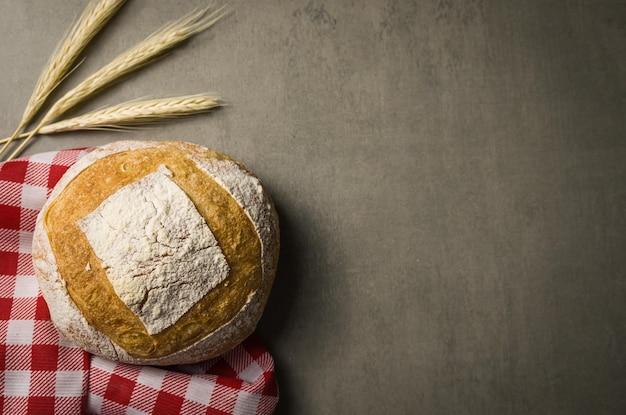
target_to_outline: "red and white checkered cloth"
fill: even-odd
[[[36,217],[52,188],[67,169],[89,149],[75,149],[41,154],[0,164],[0,414],[271,414],[278,403],[278,389],[274,374],[274,360],[254,335],[225,355],[197,364],[159,368],[116,363],[88,354],[60,337],[51,322],[47,306],[41,295],[32,265],[31,244]]]

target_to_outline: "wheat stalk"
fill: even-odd
[[[178,20],[168,24],[135,46],[120,55],[68,92],[52,106],[40,123],[42,126],[55,119],[79,103],[131,72],[149,63],[188,38],[206,29],[215,23],[222,17],[222,8],[206,16],[208,9],[192,13]]]
[[[207,29],[226,15],[225,5],[208,14],[210,6],[202,10],[191,13],[177,20],[170,22],[141,42],[120,55],[68,92],[56,102],[51,107],[35,129],[31,133],[9,157],[11,159],[18,155],[34,135],[38,134],[41,128],[84,100],[128,74],[142,67],[158,58],[182,42]]]
[[[46,125],[39,130],[39,134],[51,134],[70,131],[102,129],[122,129],[131,125],[197,114],[212,110],[225,104],[218,96],[210,94],[197,94],[192,95],[153,99],[140,101],[133,101],[116,105]],[[17,139],[28,137],[32,132],[18,134]],[[5,142],[9,139],[4,138],[0,143]]]
[[[215,95],[203,94],[183,96],[129,102],[112,106],[69,119],[56,122],[45,126],[40,129],[39,134],[48,134],[69,131],[106,128],[121,128],[133,124],[144,123],[156,120],[202,113],[223,105],[221,99]]]
[[[44,68],[36,84],[33,92],[27,104],[20,122],[12,137],[6,141],[0,152],[2,154],[19,133],[34,117],[41,108],[53,90],[60,84],[84,49],[100,30],[120,8],[127,0],[91,0],[81,15],[57,47]]]

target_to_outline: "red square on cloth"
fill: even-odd
[[[44,370],[53,371],[57,369],[58,362],[58,358],[59,346],[54,344],[48,345],[36,344],[32,346],[31,356],[32,362],[31,366],[32,370]]]
[[[18,260],[19,254],[16,252],[8,252],[0,252],[0,276],[5,276],[16,275],[18,266]]]
[[[167,392],[162,391],[158,393],[157,398],[153,412],[158,413],[166,414],[168,413],[173,414],[180,413],[184,399],[183,397],[172,394]]]
[[[52,165],[49,171],[48,186],[51,188],[55,187],[54,186],[66,171],[67,171],[68,167],[63,165]]]
[[[50,320],[50,314],[49,309],[45,301],[42,296],[38,296],[37,298],[35,314],[35,320],[39,320],[46,321]]]
[[[109,378],[109,382],[105,392],[104,398],[118,403],[123,405],[127,405],[130,401],[134,388],[135,382],[132,381],[120,376],[114,374]]]
[[[28,399],[28,413],[37,414],[43,414],[45,413],[55,406],[55,398],[51,396],[34,396]]]
[[[7,346],[4,344],[0,344],[0,371],[5,371],[6,369],[6,355],[7,351],[6,350]],[[1,410],[0,413],[2,413]]]
[[[14,161],[0,164],[0,180],[9,181],[19,183],[23,183],[26,175],[29,164],[27,160],[16,160]]]
[[[10,319],[11,311],[13,302],[13,298],[0,298],[0,320],[2,320],[6,321]]]
[[[50,320],[49,309],[38,288],[34,274],[30,245],[37,215],[53,187],[70,166],[87,151],[78,149],[41,154],[0,164],[0,293],[0,414],[96,414],[119,413],[163,414],[176,413],[227,414],[272,414],[278,401],[278,391],[272,358],[256,337],[252,336],[223,356],[193,365],[183,365],[179,368],[160,368],[115,363],[84,352],[59,335]]]
[[[6,205],[0,205],[0,229],[5,229],[20,230],[20,208],[16,206]]]

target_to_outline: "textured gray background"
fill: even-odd
[[[213,91],[220,92],[231,106],[215,113],[129,133],[94,132],[43,137],[27,149],[29,154],[53,149],[99,145],[120,138],[189,140],[220,150],[243,162],[263,179],[274,197],[282,220],[282,246],[279,274],[259,332],[276,361],[282,395],[280,414],[611,414],[626,413],[626,75],[626,3],[622,0],[553,1],[421,0],[413,1],[233,0],[235,14],[157,63],[102,94],[80,111],[139,97]],[[0,91],[3,103],[0,118],[5,136],[13,132],[39,72],[59,38],[85,4],[84,0],[0,0]],[[87,58],[63,90],[170,19],[206,2],[131,0],[88,51]]]

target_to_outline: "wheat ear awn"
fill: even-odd
[[[91,0],[83,12],[57,47],[44,68],[36,84],[33,92],[27,104],[20,122],[12,137],[8,140],[0,150],[0,155],[4,152],[10,143],[33,118],[43,105],[50,94],[62,81],[67,75],[82,52],[87,45],[110,19],[122,6],[126,0]]]

